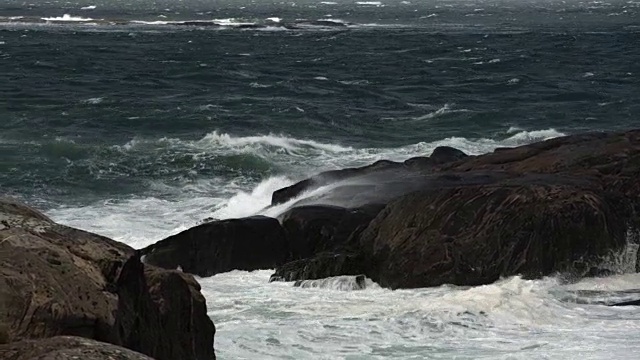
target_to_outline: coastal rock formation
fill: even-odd
[[[638,242],[640,230],[640,129],[621,133],[601,133],[574,135],[514,148],[503,148],[482,156],[469,156],[451,147],[438,147],[431,156],[408,159],[404,162],[379,161],[369,166],[324,172],[273,193],[272,204],[290,202],[290,208],[276,220],[262,217],[217,221],[201,225],[159,242],[143,251],[146,262],[168,268],[180,267],[185,271],[205,276],[236,269],[245,270],[277,268],[271,280],[292,281],[363,274],[389,288],[411,288],[445,284],[474,285],[490,283],[504,276],[519,275],[534,278],[560,272],[576,276],[611,274],[619,270],[602,267],[604,260],[621,252],[629,242]]]
[[[369,223],[383,207],[382,205],[373,205],[361,208],[353,209],[331,206],[316,205],[295,207],[286,212],[279,217],[286,234],[290,252],[288,259],[294,260],[306,258],[325,251],[348,248],[350,237],[355,231]]]
[[[142,250],[145,263],[168,269],[174,269],[179,268],[186,272],[202,276],[210,276],[223,272],[234,270],[243,270],[270,269],[284,263],[288,257],[288,249],[284,231],[276,219],[262,216],[240,219],[234,219],[210,222],[202,224],[160,241]]]
[[[137,352],[118,346],[81,337],[65,336],[57,336],[48,338],[36,340],[25,340],[5,345],[0,345],[0,359],[7,360],[67,360],[71,359],[94,360],[114,359],[123,360],[153,360],[152,358]]]
[[[142,266],[130,247],[101,236],[57,224],[38,212],[12,200],[2,199],[0,205],[0,329],[4,327],[3,342],[12,342],[30,339],[39,339],[62,335],[78,336],[123,346],[158,359],[214,359],[213,346],[214,327],[206,313],[206,307],[197,283],[191,276]],[[148,325],[154,327],[150,330],[142,328]]]
[[[520,274],[528,278],[535,278],[559,272],[574,272],[581,276],[602,258],[624,247],[626,243],[627,219],[615,209],[618,200],[615,195],[563,185],[531,185],[509,186],[491,186],[458,188],[410,194],[389,204],[361,235],[362,248],[365,253],[366,274],[382,286],[393,288],[409,288],[433,286],[449,283],[459,285],[478,285],[493,282],[504,276]]]

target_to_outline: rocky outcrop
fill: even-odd
[[[5,345],[0,345],[0,359],[7,360],[67,360],[71,359],[94,360],[114,359],[123,360],[152,360],[152,358],[137,352],[118,346],[81,337],[65,336],[57,336],[48,338],[36,340],[25,340]]]
[[[384,206],[374,204],[363,208],[349,209],[340,207],[319,205],[295,207],[286,212],[279,217],[286,234],[290,253],[289,260],[296,260],[310,257],[316,254],[327,251],[334,251],[338,249],[346,249],[355,244],[350,244],[350,238],[353,233],[367,225]]]
[[[198,286],[192,276],[163,270],[143,267],[130,247],[107,238],[54,223],[43,214],[11,200],[1,199],[0,204],[0,328],[6,328],[3,335],[5,342],[47,338],[59,335],[79,336],[126,347],[159,359],[213,359],[213,343],[214,327],[206,313],[206,307]],[[155,329],[143,331],[141,325],[155,324]],[[135,315],[127,309],[135,309]]]
[[[493,282],[501,277],[519,274],[532,278],[565,271],[583,274],[612,252],[622,249],[626,245],[627,219],[616,207],[620,200],[613,194],[561,185],[530,185],[508,186],[494,186],[458,188],[412,194],[394,201],[376,218],[362,234],[361,243],[365,254],[366,274],[383,286],[393,288],[409,288],[433,286],[447,283],[461,285],[478,285]]]
[[[485,284],[504,276],[519,274],[532,278],[566,271],[576,276],[611,273],[611,269],[600,269],[599,264],[604,258],[621,251],[626,242],[632,241],[640,225],[640,129],[623,133],[605,133],[584,134],[554,139],[521,147],[500,149],[491,154],[469,157],[452,149],[441,149],[430,157],[408,159],[401,167],[394,163],[376,168],[365,167],[321,174],[274,193],[274,202],[284,201],[314,187],[334,182],[333,188],[321,195],[305,198],[304,203],[335,204],[344,199],[358,199],[359,206],[373,200],[387,205],[361,234],[352,234],[349,239],[359,238],[360,248],[351,244],[350,253],[355,259],[361,254],[364,274],[390,288],[432,286],[448,283],[467,285]],[[357,271],[325,260],[336,254],[299,261],[280,268],[273,278],[297,280],[324,275],[333,276]]]
[[[202,224],[160,241],[142,250],[145,263],[168,269],[174,269],[179,268],[186,272],[202,276],[210,276],[223,272],[234,270],[242,270],[271,269],[284,263],[288,258],[288,249],[284,231],[276,219],[260,216],[241,219],[234,219],[210,222]]]
[[[118,306],[114,328],[117,330],[118,343],[128,348],[148,354],[158,359],[214,359],[212,339],[215,329],[213,324],[207,315],[206,302],[200,291],[200,286],[191,276],[175,270],[170,271],[142,264],[139,253],[129,258],[123,267],[117,280],[118,298]]]

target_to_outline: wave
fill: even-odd
[[[96,19],[65,14],[60,17],[54,16],[48,17],[19,16],[8,18],[0,16],[0,25],[22,26],[54,24],[58,26],[75,24],[76,29],[81,24],[92,24],[92,29],[99,25],[103,31],[119,31],[121,27],[130,28],[150,27],[154,30],[167,29],[171,31],[181,27],[200,30],[204,29],[274,31],[318,31],[367,28],[392,27],[407,27],[399,24],[353,23],[338,19],[329,18],[311,19],[299,19],[289,20],[275,16],[262,19],[225,18],[215,19],[169,19],[165,16],[159,16],[160,20],[146,19],[139,19],[127,20],[115,18],[106,18]],[[88,8],[80,8],[84,11],[92,10]]]
[[[61,22],[87,22],[94,21],[94,19],[90,18],[86,18],[73,16],[69,14],[65,14],[61,17],[51,17],[41,18],[41,19],[46,21]]]
[[[357,276],[339,276],[313,280],[303,280],[295,282],[294,286],[305,289],[325,289],[343,291],[348,291],[361,290],[373,287],[380,287],[370,279],[363,276],[365,275],[359,275]]]

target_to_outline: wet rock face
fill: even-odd
[[[114,359],[123,360],[154,360],[147,356],[116,345],[95,341],[87,338],[67,336],[56,336],[54,337],[36,340],[26,340],[4,345],[0,345],[0,359],[7,360],[67,360],[71,359],[94,360]]]
[[[293,208],[281,215],[280,219],[286,235],[290,254],[287,260],[296,260],[310,257],[321,252],[347,248],[354,244],[350,244],[350,237],[356,230],[364,227],[372,220],[383,207],[383,205],[373,205],[361,208],[351,209],[332,206],[314,205],[316,206],[303,206]]]
[[[365,267],[362,255],[355,253],[336,253],[329,252],[325,253],[321,253],[311,257],[290,262],[277,268],[275,273],[271,276],[270,281],[289,281],[310,280],[319,279],[344,275],[358,275],[364,273]]]
[[[626,243],[627,221],[616,208],[620,200],[615,194],[609,194],[596,189],[586,189],[564,185],[522,185],[515,186],[492,186],[455,188],[447,190],[415,193],[397,200],[387,206],[362,234],[360,240],[365,256],[366,274],[383,286],[393,288],[409,288],[435,286],[447,283],[462,285],[478,285],[492,282],[503,276],[521,274],[531,279],[561,271],[584,273],[588,271],[590,264],[624,247]]]
[[[107,238],[57,224],[38,212],[14,201],[1,199],[0,205],[0,335],[2,342],[9,343],[29,339],[42,339],[60,335],[77,336],[123,346],[159,359],[213,359],[213,324],[206,314],[206,307],[198,285],[191,276],[143,266],[130,247]],[[152,331],[142,331],[141,324],[155,324]],[[135,309],[135,316],[131,314],[130,309]]]
[[[278,221],[272,218],[258,216],[241,219],[234,219],[218,221],[202,224],[160,241],[142,250],[145,263],[168,269],[174,269],[179,268],[186,272],[202,276],[210,276],[223,272],[234,270],[253,270],[274,268],[286,261],[288,252],[285,234]]]

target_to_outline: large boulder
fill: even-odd
[[[116,359],[119,360],[153,360],[152,358],[137,352],[118,346],[81,337],[65,336],[57,336],[48,338],[36,340],[25,340],[5,345],[0,345],[0,359],[5,360],[67,360],[71,359],[94,360]]]
[[[0,336],[4,342],[11,342],[65,335],[84,337],[126,347],[158,359],[214,359],[213,346],[214,327],[206,312],[206,307],[198,285],[191,276],[163,270],[142,267],[132,248],[107,238],[54,223],[44,215],[12,200],[0,199]],[[142,324],[156,326],[152,331],[144,330]],[[135,318],[132,314],[130,309],[135,309]]]
[[[578,275],[585,274],[602,259],[625,247],[630,215],[625,198],[617,193],[610,193],[598,187],[592,188],[562,184],[549,185],[520,183],[461,187],[413,193],[390,203],[363,232],[360,239],[365,256],[366,274],[382,286],[393,288],[409,288],[435,286],[447,283],[461,285],[478,285],[493,282],[501,277],[519,274],[532,278],[567,271]]]
[[[256,216],[247,218],[216,221],[202,224],[162,240],[142,250],[145,263],[168,269],[180,269],[186,272],[204,277],[233,270],[243,270],[272,269],[286,261],[288,252],[287,243],[284,231],[276,219],[262,216]]]
[[[374,204],[363,208],[349,209],[339,207],[318,205],[295,207],[282,214],[279,218],[285,231],[289,246],[289,253],[288,260],[296,260],[310,257],[318,253],[339,249],[345,249],[358,244],[350,244],[351,235],[357,230],[366,226],[384,206]]]
[[[124,265],[117,280],[119,304],[117,312],[115,327],[118,332],[119,344],[134,350],[147,353],[159,359],[214,359],[212,339],[216,329],[207,315],[206,302],[200,291],[200,286],[192,276],[175,270],[167,270],[145,265],[140,261],[140,255],[138,251],[135,255],[130,257]]]

